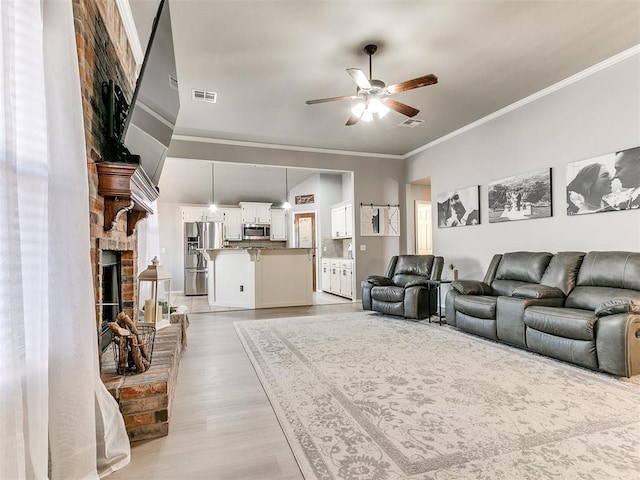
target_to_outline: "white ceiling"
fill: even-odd
[[[286,1],[252,0],[169,0],[181,107],[173,134],[216,139],[401,156],[613,56],[640,43],[640,0],[468,0],[414,1],[392,0],[308,0]],[[351,102],[337,102],[308,106],[305,100],[355,94],[355,85],[344,69],[354,67],[368,72],[368,58],[361,48],[370,42],[380,46],[373,58],[373,76],[389,85],[430,73],[438,75],[439,84],[394,95],[395,99],[421,110],[416,117],[425,121],[414,129],[398,126],[406,117],[392,111],[382,120],[345,127]],[[209,161],[199,176],[175,159],[169,159],[163,171],[163,201],[207,203],[210,191]],[[217,190],[221,198],[251,192],[251,186],[264,185],[270,180],[255,168],[233,173],[239,166],[221,164]],[[143,48],[147,42],[159,0],[129,0]],[[212,90],[218,94],[217,104],[197,103],[191,100],[192,89]],[[300,179],[293,170],[290,187],[314,172],[300,172]],[[280,183],[275,181],[273,195],[280,191]],[[279,178],[283,174],[275,169],[270,175]]]
[[[385,154],[402,155],[562,80],[640,43],[640,1],[536,0],[461,0],[423,1],[382,0],[304,1],[170,0],[181,106],[174,134],[230,140]],[[394,95],[396,99],[421,110],[417,117],[426,122],[414,128],[398,127],[405,117],[393,111],[380,121],[345,127],[351,102],[336,102],[309,106],[304,103],[308,99],[355,94],[355,85],[345,69],[353,66],[368,72],[368,59],[361,49],[367,42],[380,45],[373,59],[373,76],[391,84],[433,72],[439,79],[439,84]],[[218,92],[218,104],[195,103],[190,99],[193,88]],[[158,0],[131,0],[133,11],[152,11]]]

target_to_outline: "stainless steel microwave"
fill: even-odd
[[[243,224],[243,240],[270,240],[270,225],[260,224]]]

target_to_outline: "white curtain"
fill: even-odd
[[[0,0],[0,332],[0,479],[93,479],[126,465],[130,458],[129,443],[117,405],[99,379],[94,300],[90,262],[87,171],[79,80],[71,0]]]

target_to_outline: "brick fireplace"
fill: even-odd
[[[113,310],[106,312],[102,305],[105,301],[103,289],[105,282],[103,273],[106,262],[102,252],[114,252],[119,258],[119,271],[117,275],[120,285],[119,300],[124,311],[133,318],[137,302],[137,236],[135,229],[137,222],[146,217],[151,210],[150,203],[158,197],[157,190],[143,173],[134,164],[111,163],[105,146],[104,129],[107,116],[102,96],[102,83],[112,80],[120,86],[127,99],[131,99],[136,79],[136,63],[127,38],[116,3],[112,0],[73,0],[74,19],[81,86],[87,152],[90,222],[91,260],[96,301],[95,320],[99,336],[104,312],[106,321]]]

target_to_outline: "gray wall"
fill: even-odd
[[[481,185],[481,226],[437,229],[434,210],[434,252],[458,266],[462,277],[481,278],[494,253],[518,250],[548,251],[577,250],[640,250],[640,212],[636,210],[602,213],[572,217],[566,216],[565,169],[567,163],[640,145],[640,55],[635,55],[457,136],[429,148],[407,161],[405,178],[409,183],[430,175],[433,200],[439,193],[475,185]],[[494,180],[539,169],[552,166],[553,217],[549,218],[493,224],[488,224],[487,185]]]

